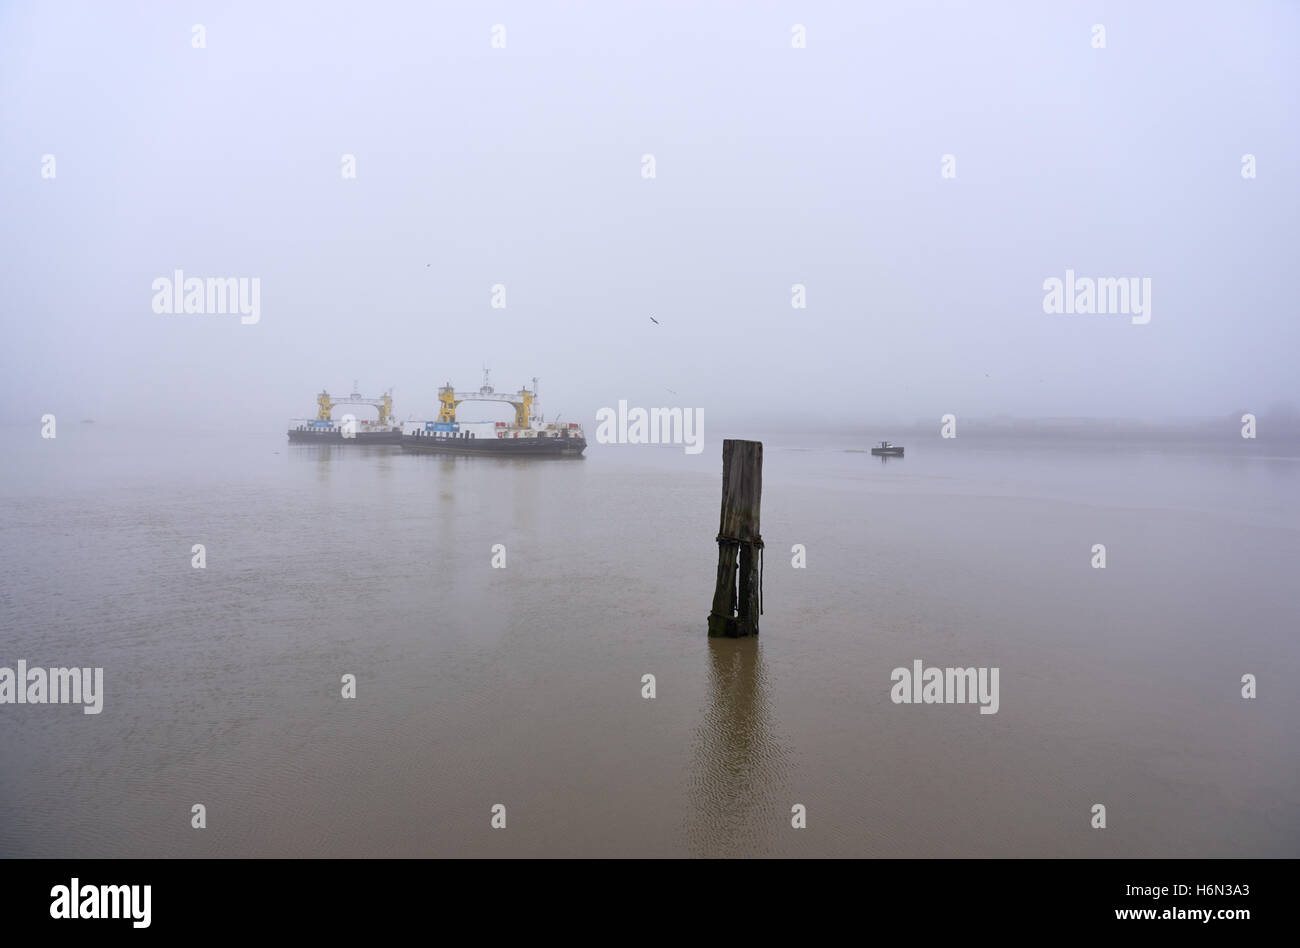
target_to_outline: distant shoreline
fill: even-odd
[[[1263,445],[1300,448],[1300,416],[1289,413],[1279,415],[1257,414],[1255,438],[1243,438],[1240,415],[1182,421],[1158,422],[1129,419],[1055,418],[982,418],[957,416],[957,436],[953,443],[1050,441],[1054,443],[1105,444],[1192,444],[1234,446],[1248,452]],[[905,423],[882,421],[849,422],[731,421],[718,418],[713,427],[715,437],[769,438],[784,442],[861,441],[863,447],[886,439],[898,443],[940,441],[940,420]],[[77,424],[122,431],[147,431],[159,434],[227,434],[253,437],[285,435],[282,419],[259,425],[242,418],[238,424],[207,423],[169,424],[155,421],[79,419]],[[0,422],[2,428],[40,430],[31,420]]]

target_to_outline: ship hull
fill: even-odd
[[[580,457],[586,448],[585,438],[536,438],[479,438],[437,437],[403,434],[400,442],[403,450],[420,453],[507,456],[548,457]]]
[[[885,449],[879,448],[872,448],[870,453],[874,456],[893,457],[904,457],[904,452],[903,448],[889,448]]]
[[[288,440],[293,443],[357,444],[362,445],[397,445],[401,443],[402,434],[400,429],[395,428],[388,431],[356,431],[353,436],[345,438],[341,429],[290,428],[288,432]]]

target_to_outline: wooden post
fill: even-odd
[[[727,439],[723,443],[723,476],[720,524],[718,537],[719,553],[716,585],[711,612],[708,618],[708,635],[713,636],[740,637],[758,634],[761,609],[761,552],[763,545],[760,530],[762,459],[762,442]]]

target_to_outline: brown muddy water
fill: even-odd
[[[0,666],[102,666],[103,713],[62,705],[0,705],[0,856],[1300,856],[1300,458],[1185,444],[1097,452],[1063,444],[907,443],[907,458],[880,462],[854,443],[774,435],[764,438],[765,612],[758,641],[709,641],[704,634],[715,568],[721,442],[695,457],[670,447],[592,445],[584,460],[546,462],[410,456],[390,448],[288,446],[278,431],[264,436],[133,432],[102,425],[62,427],[56,441],[6,435],[0,523]],[[973,704],[893,704],[891,671],[919,659],[927,665],[1000,668],[999,712],[983,716]],[[1090,828],[1093,804],[1107,806],[1107,829]],[[1242,699],[1242,675],[1257,675],[1258,698]],[[194,803],[207,807],[207,829],[190,828]],[[357,677],[356,699],[340,697],[342,675]],[[807,807],[807,829],[791,828],[793,805]],[[793,545],[806,546],[807,568],[791,568]],[[1107,546],[1107,568],[1091,568],[1096,543]],[[489,825],[496,803],[506,805],[506,829]],[[206,569],[191,567],[195,543],[206,546]],[[492,569],[493,545],[506,546],[506,568]],[[657,697],[641,698],[644,674],[655,675]]]

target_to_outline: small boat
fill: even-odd
[[[880,444],[871,448],[871,454],[874,456],[891,456],[902,457],[904,454],[904,448],[887,441],[882,441]]]

